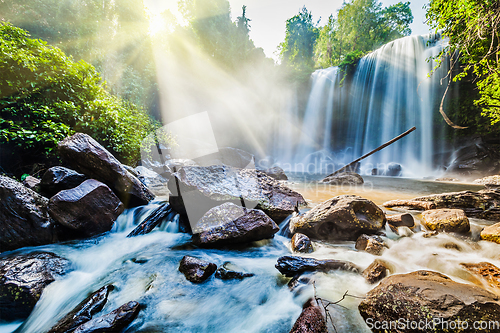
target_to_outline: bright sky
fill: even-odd
[[[233,22],[241,13],[241,7],[246,4],[247,8],[246,16],[251,19],[250,26],[251,26],[250,37],[253,40],[256,47],[262,47],[267,57],[276,58],[274,54],[277,48],[278,44],[284,40],[285,32],[285,23],[287,19],[297,14],[301,8],[305,5],[312,14],[314,22],[321,18],[320,25],[325,25],[331,13],[335,16],[341,6],[344,0],[229,0],[231,7]],[[412,30],[412,34],[424,34],[429,32],[429,28],[425,24],[425,11],[422,7],[429,2],[425,0],[413,0],[410,5],[414,17],[414,21],[410,27]],[[145,5],[151,10],[153,14],[158,14],[166,9],[170,9],[173,14],[178,16],[177,7],[177,0],[144,0]],[[400,0],[381,0],[384,7],[397,3]]]

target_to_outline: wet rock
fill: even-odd
[[[313,258],[309,258],[294,256],[284,256],[279,258],[275,267],[283,274],[288,277],[292,277],[298,274],[309,271],[314,271],[327,272],[333,270],[339,270],[355,272],[360,272],[359,268],[354,264],[348,261],[336,260],[333,259],[319,260]]]
[[[147,186],[149,190],[157,196],[162,196],[166,197],[169,193],[167,184],[169,173],[166,178],[163,176],[143,166],[139,166],[133,169],[137,176],[136,176],[143,184]]]
[[[237,168],[242,169],[255,169],[255,157],[250,153],[243,150],[237,148],[227,147],[218,148],[218,152],[193,159],[197,164],[201,166],[206,166],[223,165]]]
[[[442,177],[444,178],[439,178],[435,179],[435,181],[444,182],[457,182],[460,180],[456,178]]]
[[[58,277],[65,274],[70,268],[70,261],[48,252],[39,252],[26,255],[20,255],[0,258],[0,320],[13,320],[26,318],[30,313],[39,299],[45,287],[54,281]]]
[[[312,273],[303,273],[305,274],[300,274],[296,275],[289,281],[287,285],[290,291],[295,293],[296,294],[300,294],[302,290],[306,287],[310,285],[314,282],[314,277],[313,279]]]
[[[367,321],[370,317],[372,321],[387,322],[402,320],[413,322],[440,320],[449,322],[456,321],[467,322],[471,328],[474,321],[490,321],[498,320],[500,313],[500,298],[493,294],[479,287],[455,282],[443,274],[430,271],[418,271],[413,273],[393,275],[383,279],[377,287],[368,292],[364,300],[360,303],[358,308],[361,316]],[[436,331],[445,332],[440,326],[436,326]],[[497,332],[494,330],[484,330],[484,332]],[[423,332],[428,330],[420,330],[417,332]]]
[[[328,333],[325,316],[323,314],[323,313],[317,303],[314,299],[311,299],[304,304],[302,312],[289,333]]]
[[[474,184],[489,185],[500,185],[500,175],[491,175],[493,176],[489,176],[474,180],[473,182]]]
[[[424,238],[428,238],[436,236],[439,234],[437,231],[427,231],[429,232],[424,232],[423,235]]]
[[[480,235],[481,239],[494,242],[500,244],[500,223],[496,223],[496,224],[486,227],[482,230]]]
[[[396,163],[389,163],[384,173],[385,176],[394,177],[400,177],[402,174],[402,167],[400,164]]]
[[[497,221],[500,220],[500,189],[487,189],[476,192],[468,191],[445,193],[420,197],[409,200],[395,200],[384,203],[383,206],[388,207],[407,207],[419,210],[424,210],[445,208],[456,209],[462,209],[468,217],[472,217]]]
[[[106,285],[90,295],[65,316],[53,327],[46,333],[64,333],[72,331],[82,324],[90,320],[97,313],[101,311],[105,304],[106,304],[109,292],[115,288],[111,285]]]
[[[77,133],[72,136],[65,139],[58,144],[59,152],[64,161],[78,171],[94,179],[101,181],[110,187],[120,199],[124,203],[125,207],[132,207],[146,204],[154,198],[154,195],[134,176],[109,152],[96,141],[86,134],[81,133]]]
[[[355,248],[360,251],[364,251],[371,254],[376,255],[381,255],[383,251],[387,246],[381,237],[374,235],[370,235],[362,234],[356,241]]]
[[[486,175],[497,174],[500,170],[500,155],[496,149],[479,139],[475,142],[471,143],[455,152],[455,158],[446,170],[446,176],[453,176],[458,175],[469,178],[473,177],[477,178]]]
[[[122,213],[124,209],[123,205],[116,195],[104,184],[94,179],[89,179],[84,182],[75,188],[61,191],[50,199],[48,208],[51,216],[62,225],[72,230],[75,230],[80,237],[88,237],[109,231],[117,217]]]
[[[405,214],[386,215],[387,223],[391,226],[396,228],[399,227],[405,226],[411,228],[415,227],[414,219],[412,215],[408,213],[403,213]]]
[[[193,243],[200,246],[209,247],[214,247],[233,244],[243,244],[264,239],[272,238],[279,229],[278,225],[263,212],[256,209],[249,209],[230,203],[225,203],[211,209],[192,227],[193,235]]]
[[[22,182],[23,185],[29,189],[33,190],[34,191],[38,191],[40,186],[40,180],[36,178],[31,176],[27,176]]]
[[[225,202],[231,202],[237,205],[249,208],[261,209],[278,224],[295,210],[297,206],[302,206],[306,204],[302,195],[288,188],[261,172],[254,169],[241,169],[225,166],[217,166],[203,167],[193,166],[182,168],[172,175],[169,181],[168,186],[171,193],[169,200],[173,208],[192,224],[196,223],[208,210]]]
[[[140,306],[138,302],[130,301],[111,312],[105,315],[92,319],[77,327],[72,333],[95,333],[116,332],[120,332],[128,326],[137,316],[140,310]]]
[[[277,180],[288,180],[288,178],[284,171],[281,167],[277,166],[272,167],[267,169],[258,169],[263,172],[270,177]]]
[[[306,235],[299,233],[295,233],[292,238],[291,241],[291,247],[293,252],[306,253],[310,253],[314,251],[311,241]]]
[[[290,221],[290,231],[293,233],[299,232],[308,236],[312,239],[327,240],[356,240],[358,236],[364,233],[369,234],[375,233],[384,227],[385,223],[385,215],[381,209],[371,201],[354,195],[341,195],[330,199],[316,206],[303,215]]]
[[[74,188],[78,186],[83,182],[89,178],[73,170],[60,166],[56,166],[48,169],[44,174],[41,181],[40,186],[41,193],[50,198],[51,197],[60,191],[69,189]]]
[[[373,263],[368,266],[362,273],[365,278],[369,283],[373,284],[381,280],[387,276],[389,269],[388,265],[383,261],[379,259],[376,259]]]
[[[35,246],[52,243],[58,241],[57,232],[58,226],[54,220],[49,216],[47,208],[48,204],[48,199],[27,188],[20,183],[10,178],[0,175],[0,252],[8,251],[27,246]]]
[[[479,263],[462,263],[461,266],[468,270],[471,273],[479,277],[486,285],[486,286],[491,288],[495,290],[498,295],[500,292],[500,269],[496,266],[488,262],[481,262]]]
[[[358,174],[353,172],[344,172],[346,173],[333,174],[335,175],[330,175],[321,180],[322,183],[325,183],[333,185],[359,185],[364,183],[364,181],[362,177]]]
[[[470,231],[470,226],[468,218],[465,215],[464,211],[459,209],[436,209],[432,210],[427,210],[422,213],[422,221],[424,225],[428,230],[435,231],[439,231],[461,233],[466,233]]]
[[[225,262],[222,266],[218,268],[215,274],[215,277],[224,280],[232,280],[236,279],[241,280],[245,278],[254,276],[256,274],[250,273],[240,272],[238,267],[228,262]]]
[[[164,202],[157,208],[152,212],[133,230],[126,237],[134,237],[139,235],[143,235],[151,232],[155,227],[159,225],[170,216],[173,214],[170,204],[166,202]]]
[[[207,279],[216,271],[217,267],[214,263],[212,263],[190,256],[184,256],[180,262],[179,271],[185,275],[186,279],[194,283],[199,283],[203,282]]]

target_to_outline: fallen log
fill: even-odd
[[[141,223],[131,232],[126,237],[132,237],[146,234],[150,232],[164,220],[169,214],[173,212],[172,208],[168,202],[165,202],[157,208]]]

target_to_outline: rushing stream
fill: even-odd
[[[70,260],[74,270],[48,286],[28,319],[18,329],[19,323],[0,324],[0,332],[27,332],[38,333],[46,331],[89,294],[107,284],[115,285],[101,314],[107,313],[128,301],[135,300],[143,305],[139,315],[125,332],[288,332],[299,315],[303,303],[314,294],[326,300],[337,301],[348,291],[348,296],[338,304],[329,307],[337,332],[370,332],[356,309],[361,297],[372,288],[360,274],[345,272],[316,273],[314,287],[309,286],[296,293],[289,292],[287,281],[274,267],[279,256],[290,255],[289,239],[277,234],[272,240],[257,242],[251,246],[234,249],[197,249],[190,244],[190,236],[179,232],[175,216],[149,234],[130,238],[125,236],[157,206],[157,201],[147,206],[128,210],[120,216],[112,232],[88,240],[17,250],[17,254],[39,250],[50,251]],[[500,245],[485,241],[477,242],[470,240],[477,238],[478,226],[493,224],[487,221],[471,219],[472,238],[459,238],[446,234],[424,239],[421,232],[401,239],[387,228],[387,242],[390,248],[383,253],[382,258],[392,263],[394,272],[400,273],[423,269],[437,270],[460,282],[466,282],[471,278],[458,264],[465,262],[489,262],[500,267]],[[381,193],[390,199],[436,192],[440,188],[446,190],[478,189],[474,186],[426,182],[405,179],[381,178],[367,178],[373,185],[373,190],[333,188],[315,192],[297,176],[291,185],[301,191],[312,205],[338,194],[356,193],[381,203]],[[255,276],[240,280],[225,281],[212,277],[203,284],[191,284],[178,269],[179,262],[184,255],[192,255],[221,265],[228,261]],[[321,259],[328,258],[352,261],[363,269],[374,261],[373,255],[355,250],[353,242],[340,242],[333,244],[314,242],[315,251],[307,256]]]

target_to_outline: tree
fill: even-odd
[[[461,72],[454,76],[453,80],[459,80],[471,73],[476,77],[476,83],[479,93],[479,97],[475,103],[482,108],[482,114],[490,118],[492,126],[500,123],[500,2],[496,0],[431,0],[427,8],[426,16],[430,25],[437,30],[442,30],[443,35],[449,38],[449,45],[446,52],[453,55],[457,50],[460,54],[460,61],[463,65]]]
[[[299,13],[286,21],[286,27],[285,40],[279,46],[280,58],[283,65],[287,66],[299,71],[311,71],[314,67],[313,53],[315,43],[319,33],[318,25],[313,22],[311,12],[304,6]]]

